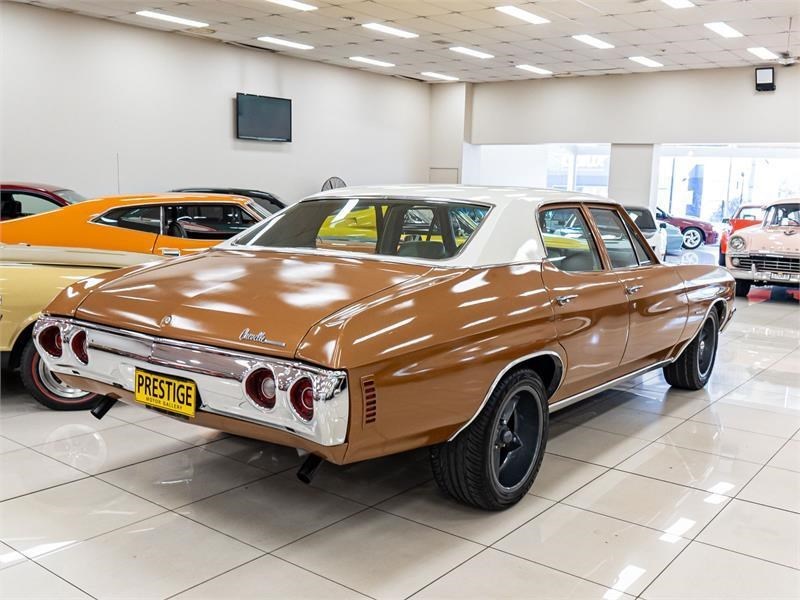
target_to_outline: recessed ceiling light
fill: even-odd
[[[601,49],[607,49],[614,48],[614,45],[594,37],[590,35],[584,34],[571,36],[576,40],[588,45]]]
[[[295,0],[265,0],[272,3],[302,11],[306,11],[317,10],[318,7],[302,2]]]
[[[693,7],[696,5],[689,0],[660,0],[664,3],[673,8],[678,9]]]
[[[301,50],[309,50],[314,49],[314,46],[306,44],[291,41],[279,38],[276,38],[268,36],[263,36],[261,37],[257,37],[258,41],[264,42],[270,44],[278,45]]]
[[[736,38],[743,37],[743,34],[727,24],[723,22],[711,22],[709,23],[704,23],[705,27],[725,38]]]
[[[764,47],[754,47],[746,49],[751,53],[763,60],[776,60],[780,57],[768,49]]]
[[[418,34],[410,32],[397,28],[377,23],[367,23],[362,25],[362,27],[403,38],[410,39],[419,37]]]
[[[421,72],[420,74],[426,77],[446,81],[458,81],[459,79],[455,77],[434,72]]]
[[[537,74],[542,75],[552,75],[553,72],[542,68],[526,64],[521,64],[516,66],[515,64],[516,68]]]
[[[357,56],[349,57],[349,59],[353,61],[371,65],[381,67],[394,67],[395,64],[365,57]]]
[[[183,18],[147,10],[143,10],[135,13],[140,16],[164,21],[189,27],[195,27],[197,28],[208,27],[208,23]]]
[[[516,6],[508,5],[506,6],[497,6],[495,9],[510,16],[514,17],[532,24],[541,24],[550,23],[549,19],[544,18]]]
[[[644,66],[652,68],[656,68],[663,67],[663,64],[647,57],[641,56],[633,56],[628,59]]]
[[[452,51],[459,53],[477,58],[483,59],[487,59],[494,58],[494,55],[481,51],[469,48],[457,46],[457,47],[448,48]]]

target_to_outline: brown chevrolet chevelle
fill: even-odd
[[[36,327],[35,341],[51,370],[70,385],[108,396],[93,412],[100,418],[116,400],[142,404],[179,419],[310,452],[298,475],[308,481],[322,458],[340,465],[429,445],[434,477],[443,490],[462,501],[488,510],[515,504],[531,486],[546,448],[549,413],[651,369],[662,368],[671,386],[697,390],[706,384],[713,368],[719,333],[733,314],[734,282],[728,272],[718,266],[662,265],[628,215],[618,204],[587,195],[538,189],[424,186],[340,189],[312,196],[209,251],[154,266],[136,267],[99,275],[70,286],[50,305]]]

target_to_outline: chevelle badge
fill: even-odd
[[[239,339],[241,341],[252,341],[267,345],[277,346],[282,348],[287,345],[283,342],[268,339],[264,331],[260,331],[257,333],[253,333],[249,328],[245,328],[240,334]]]

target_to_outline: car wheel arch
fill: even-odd
[[[33,318],[33,320],[23,326],[20,330],[12,346],[8,366],[9,370],[13,370],[20,366],[20,362],[23,350],[28,342],[33,336],[33,330],[36,323],[36,318]]]
[[[476,419],[483,409],[496,388],[506,375],[518,369],[527,368],[534,370],[544,382],[548,401],[562,385],[566,370],[564,358],[557,352],[553,350],[541,350],[531,354],[525,355],[514,360],[504,366],[495,377],[484,398],[469,420],[464,423],[448,440],[453,440]]]

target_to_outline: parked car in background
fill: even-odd
[[[180,420],[309,451],[298,476],[308,482],[322,458],[341,465],[429,445],[435,482],[459,501],[486,509],[505,509],[526,496],[542,461],[548,437],[549,413],[650,370],[662,368],[668,384],[693,391],[707,384],[713,369],[719,332],[733,316],[733,278],[717,265],[663,265],[622,206],[602,198],[571,192],[471,186],[398,186],[349,188],[320,193],[293,205],[277,216],[208,251],[133,271],[104,274],[99,281],[72,284],[51,303],[35,327],[34,339],[49,368],[70,385],[108,396],[93,411],[100,418],[118,400],[146,406]],[[455,231],[459,215],[468,215],[475,229]],[[87,339],[87,356],[72,352],[75,339]],[[361,236],[352,238],[353,222],[361,224]]]
[[[152,261],[159,259],[151,255],[54,247],[33,247],[22,245],[0,246],[0,349],[3,369],[15,370],[19,368],[23,384],[28,392],[43,405],[55,410],[85,410],[93,407],[98,399],[96,394],[78,389],[66,384],[42,362],[31,338],[34,324],[45,306],[64,288],[84,278],[97,277],[111,270]],[[70,341],[75,352],[85,353],[84,340],[74,340]]]
[[[679,228],[683,236],[683,247],[691,250],[696,249],[703,244],[714,244],[718,242],[719,235],[710,222],[705,221],[691,217],[679,217],[673,216],[662,209],[656,208],[656,218],[671,224]]]
[[[730,237],[726,259],[726,266],[736,280],[736,295],[742,297],[747,296],[752,286],[775,285],[797,289],[800,285],[800,197],[773,202],[765,207],[765,217],[761,224],[739,229]]]
[[[647,239],[648,243],[655,253],[659,260],[663,260],[667,253],[667,234],[666,229],[658,225],[650,208],[646,207],[637,207],[625,206],[628,213]]]
[[[678,227],[664,221],[657,220],[659,226],[663,227],[666,233],[666,243],[667,247],[666,252],[667,255],[680,255],[683,248],[683,235]]]
[[[4,221],[37,214],[54,210],[58,208],[79,202],[84,201],[85,197],[72,190],[59,186],[45,184],[17,182],[1,182],[0,187],[0,220]]]
[[[62,208],[56,213],[48,213],[17,219],[0,227],[0,242],[7,244],[20,244],[105,249],[173,256],[206,248],[227,239],[269,216],[268,212],[250,199],[239,196],[203,194],[167,194],[158,195],[120,196],[89,200]]]
[[[748,204],[741,205],[734,215],[729,219],[724,219],[723,222],[727,226],[720,236],[719,263],[722,267],[726,265],[726,260],[725,256],[727,251],[728,241],[731,235],[738,230],[758,224],[763,220],[765,212],[764,207],[760,204]]]
[[[273,194],[267,192],[242,188],[216,188],[210,187],[206,188],[200,187],[194,188],[184,188],[173,190],[174,192],[193,193],[204,193],[225,194],[243,196],[251,198],[263,208],[271,214],[273,214],[286,207],[286,204]]]

